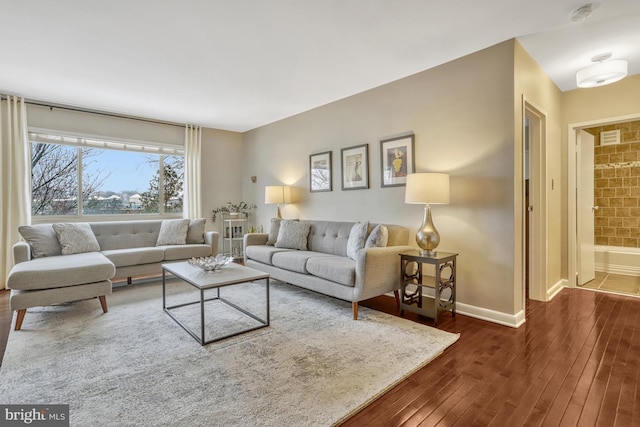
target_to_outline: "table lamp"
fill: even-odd
[[[278,204],[277,209],[276,218],[282,219],[279,205],[286,203],[291,203],[291,186],[265,186],[265,204]]]
[[[407,175],[405,194],[405,203],[410,204],[424,204],[424,213],[422,223],[416,234],[416,241],[421,250],[421,256],[433,256],[436,254],[435,249],[438,245],[440,241],[440,235],[434,225],[432,220],[431,209],[431,204],[448,204],[450,199],[449,175],[444,173],[415,173]]]

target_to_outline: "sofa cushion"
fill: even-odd
[[[150,247],[148,248],[142,248],[120,249],[102,251],[102,254],[108,258],[116,267],[120,267],[152,263],[160,262],[164,260],[164,247]]]
[[[315,256],[308,259],[306,266],[308,273],[321,278],[342,284],[346,286],[355,286],[355,275],[356,265],[355,261],[349,258],[345,257],[327,255],[325,256]]]
[[[100,251],[100,247],[96,238],[89,224],[87,223],[60,223],[52,225],[56,234],[62,249],[62,254],[66,255],[90,252],[96,252]]]
[[[155,246],[174,245],[182,245],[186,244],[186,238],[190,220],[188,219],[179,219],[177,220],[164,220],[161,225],[157,241]]]
[[[365,243],[365,248],[378,247],[386,247],[388,240],[388,228],[384,225],[380,224],[375,226],[368,237]]]
[[[271,246],[255,245],[251,245],[246,247],[245,252],[246,257],[265,264],[272,265],[272,258],[275,253],[289,251],[294,251],[291,249],[282,248],[278,248]]]
[[[191,219],[188,227],[186,239],[186,244],[201,244],[205,243],[204,236],[206,220],[205,218],[200,218],[196,219]]]
[[[90,252],[54,257],[43,257],[14,265],[7,279],[7,287],[11,289],[30,290],[56,288],[103,281],[111,279],[115,273],[115,265],[99,252]]]
[[[355,260],[357,253],[360,249],[363,249],[366,241],[369,225],[368,221],[363,223],[357,222],[359,223],[354,224],[350,232],[347,244],[347,256],[352,259]]]
[[[21,235],[30,246],[31,250],[31,254],[33,258],[62,255],[62,247],[61,247],[56,234],[51,224],[38,224],[40,225],[26,226],[19,226],[18,230]]]
[[[164,260],[167,261],[186,259],[193,257],[204,257],[212,255],[212,249],[210,245],[200,244],[188,244],[184,245],[179,245],[165,246],[161,247],[164,251]]]
[[[318,253],[307,251],[286,251],[282,252],[273,253],[272,260],[272,265],[287,270],[307,274],[306,264],[308,259],[318,255]]]
[[[281,222],[277,240],[274,246],[280,248],[298,249],[303,251],[307,249],[307,239],[310,228],[310,224],[291,220],[282,220]]]

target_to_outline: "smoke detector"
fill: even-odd
[[[593,11],[593,4],[589,3],[582,6],[572,11],[571,16],[571,20],[574,22],[581,22],[587,20],[591,15]]]

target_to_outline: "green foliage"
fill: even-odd
[[[182,193],[183,189],[183,175],[176,172],[183,170],[179,164],[173,164],[169,161],[165,161],[163,171],[163,196],[162,201],[165,213],[177,211],[178,212],[182,211],[183,201]],[[142,209],[147,213],[155,213],[159,212],[160,195],[159,180],[159,176],[160,172],[158,171],[150,182],[148,190],[140,194]]]
[[[215,209],[212,212],[212,221],[216,223],[217,215],[221,213],[237,213],[245,216],[248,216],[250,210],[256,208],[256,206],[248,204],[243,201],[237,202],[239,203],[227,202],[225,205]]]

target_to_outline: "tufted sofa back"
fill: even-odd
[[[91,228],[100,246],[100,250],[109,250],[142,247],[152,247],[156,245],[157,240],[161,225],[162,220],[134,220],[136,221],[113,222],[100,222],[90,223]]]
[[[300,222],[311,224],[310,230],[307,241],[308,250],[318,252],[342,256],[346,256],[347,244],[351,229],[355,223],[351,222],[325,221],[304,220]],[[387,246],[408,245],[409,230],[405,227],[394,225],[387,225],[389,233]],[[371,223],[369,227],[369,232],[377,225]]]

